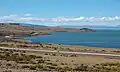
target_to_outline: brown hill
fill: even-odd
[[[8,24],[0,23],[0,35],[3,36],[9,35],[24,36],[39,35],[49,34],[51,32],[94,32],[94,30],[90,29],[82,29],[68,28],[54,27],[47,27],[33,26],[24,26],[18,23],[14,24],[15,23],[11,24],[12,23]]]

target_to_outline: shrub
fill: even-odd
[[[7,63],[6,66],[13,66],[9,63]]]
[[[50,69],[55,69],[55,67],[51,66],[46,66]]]
[[[53,53],[52,56],[56,56],[57,55]]]
[[[24,65],[20,68],[29,68],[29,66],[25,65]]]
[[[5,72],[13,72],[10,70],[4,70],[6,71],[2,71]]]
[[[9,52],[5,52],[5,57],[10,56],[10,53]]]
[[[35,58],[42,58],[42,56],[38,56]]]
[[[26,53],[26,51],[23,51],[23,53]]]
[[[42,69],[43,67],[43,65],[38,65],[40,64],[36,65],[37,68]]]
[[[17,56],[20,54],[16,53],[13,55]]]
[[[64,71],[72,71],[72,68],[69,68],[67,65],[65,68],[64,66]]]
[[[54,48],[54,50],[57,50],[57,48]]]
[[[51,60],[47,60],[45,61],[49,61]]]
[[[73,54],[71,55],[69,56],[71,57],[77,57],[77,55]]]
[[[89,71],[87,70],[88,66],[87,65],[81,64],[81,65],[75,68],[74,70],[77,71]]]
[[[35,59],[37,57],[34,55],[30,55],[29,56],[31,59]]]
[[[52,66],[57,66],[57,64],[52,64]]]
[[[45,55],[48,55],[48,53],[45,53]]]
[[[6,59],[8,61],[17,61],[17,60],[16,56],[7,56]]]
[[[70,61],[73,62],[73,61],[74,60]]]
[[[61,63],[61,65],[64,65],[64,63]]]
[[[36,62],[31,60],[30,63],[32,64],[36,64]]]
[[[57,63],[59,60],[56,60]]]
[[[13,52],[11,49],[10,51],[11,55]]]
[[[42,59],[37,61],[39,62],[37,63],[42,63],[46,62]]]
[[[48,63],[46,64],[52,65],[52,63]]]
[[[36,66],[30,66],[30,68],[29,66],[30,70],[36,70]]]

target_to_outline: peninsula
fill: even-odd
[[[28,36],[43,35],[48,35],[52,33],[50,32],[95,32],[95,30],[85,28],[81,29],[69,28],[53,27],[43,26],[33,26],[35,25],[31,26],[24,26],[24,24],[16,23],[0,23],[0,36],[8,36],[12,35],[17,36]]]

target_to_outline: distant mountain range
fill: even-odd
[[[35,26],[44,27],[48,27],[44,25],[41,25],[32,24],[22,23],[0,23],[1,24],[5,24],[16,25],[29,26]]]
[[[80,26],[68,25],[61,25],[59,26],[54,26],[52,27],[57,27],[70,28],[84,28],[97,29],[120,29],[120,25],[114,26],[107,26],[97,25],[99,26],[92,25],[88,25]],[[44,27],[48,27],[44,25],[29,24],[25,23],[2,23],[5,24],[16,24],[26,26],[35,26]]]
[[[62,25],[64,26],[60,25],[62,26],[55,26],[58,27],[71,28],[84,28],[97,29],[120,29],[120,25],[114,26],[104,26],[100,25],[100,26],[89,25],[79,26],[67,25]],[[35,26],[46,27],[48,27],[44,25],[40,25],[30,24],[22,24],[25,26]]]
[[[75,26],[63,25],[65,26],[61,26],[59,27],[71,28],[85,28],[98,29],[120,29],[120,25],[116,26],[97,26],[89,25],[79,26]]]
[[[48,26],[42,25],[30,24],[23,23],[20,25],[27,26],[37,26],[42,27],[46,27]]]

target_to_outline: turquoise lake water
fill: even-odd
[[[27,39],[33,41],[31,42],[35,42],[50,43],[64,44],[69,45],[78,45],[87,46],[98,47],[113,48],[120,48],[120,30],[97,30],[97,32],[55,32],[50,35],[44,35],[29,37],[24,37],[24,39]]]

